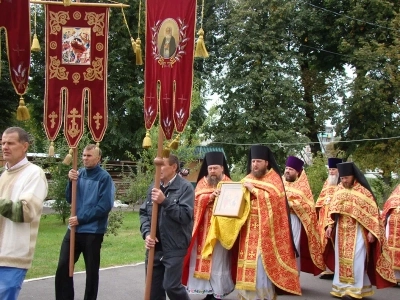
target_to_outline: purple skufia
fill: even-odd
[[[300,159],[294,156],[289,156],[286,161],[286,167],[289,167],[294,169],[298,172],[300,173],[303,169],[304,162]]]

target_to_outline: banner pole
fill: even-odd
[[[75,239],[75,234],[76,228],[75,226],[71,226],[70,231],[70,248],[69,269],[69,277],[73,277],[74,271],[74,261]],[[72,185],[71,206],[71,211],[70,215],[71,217],[76,216],[76,206],[77,184],[77,180],[72,180]],[[77,147],[73,148],[73,166],[72,166],[74,170],[77,170],[77,151],[78,153]]]
[[[164,137],[162,132],[161,125],[159,125],[158,137],[157,156],[154,160],[155,169],[154,186],[156,188],[160,188],[161,167],[164,163],[162,155]],[[152,279],[154,258],[155,247],[148,249],[148,258],[146,274],[146,282],[145,295],[144,300],[150,300],[151,292]],[[156,239],[156,232],[158,216],[158,203],[153,202],[150,235],[151,239]]]
[[[71,2],[70,6],[83,6],[102,7],[112,7],[125,8],[130,7],[129,5],[120,3],[94,3],[76,2]],[[30,3],[37,4],[45,4],[60,5],[64,5],[64,3],[59,1],[54,1],[34,0],[30,0]]]

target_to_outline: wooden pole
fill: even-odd
[[[160,188],[161,167],[164,163],[162,155],[164,138],[162,130],[160,124],[159,128],[158,137],[157,156],[154,160],[155,167],[154,188]],[[154,255],[155,249],[154,247],[149,249],[148,253],[148,257],[146,277],[145,300],[150,300],[151,292],[152,279],[153,269]],[[151,239],[156,239],[156,232],[158,216],[158,203],[153,202],[151,222],[151,226],[150,235]]]
[[[75,226],[71,226],[70,231],[70,248],[69,269],[69,276],[73,278],[74,270],[74,261],[75,239],[75,234],[76,228]],[[71,212],[70,217],[76,216],[76,206],[77,184],[77,180],[72,180],[72,185],[71,206]],[[73,148],[73,166],[72,166],[74,170],[77,170],[77,162],[78,152],[77,148]]]
[[[111,7],[126,8],[131,6],[125,4],[119,3],[93,3],[75,2],[71,2],[71,5],[69,6],[83,6],[102,7]],[[64,3],[63,2],[38,0],[30,0],[30,3],[37,4],[45,4],[60,5],[64,5]]]

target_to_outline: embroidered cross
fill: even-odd
[[[100,120],[104,118],[99,114],[101,113],[97,112],[95,116],[93,116],[94,121],[95,119],[95,121],[97,131],[100,127]]]
[[[21,49],[19,46],[19,44],[17,44],[17,48],[12,50],[18,53],[18,58],[20,56],[20,52],[24,52],[25,50],[26,49]]]
[[[59,117],[58,116],[54,111],[49,115],[48,116],[49,120],[50,118],[51,128],[54,128],[55,124],[55,119]]]
[[[179,98],[177,99],[181,101],[186,101],[187,99],[188,98],[184,98],[182,93],[182,96]]]
[[[70,112],[70,114],[66,116],[69,120],[71,117],[71,125],[68,130],[68,134],[69,133],[71,137],[75,137],[80,131],[78,125],[79,124],[75,121],[77,117],[78,118],[82,118],[82,114],[81,116],[76,108],[73,108]]]
[[[171,98],[168,97],[166,93],[165,96],[162,100],[165,100],[165,102],[168,102]]]
[[[151,95],[146,98],[149,99],[150,101],[154,101],[152,100],[156,97],[152,96],[152,94],[149,94]]]

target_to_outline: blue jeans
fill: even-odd
[[[27,269],[23,269],[10,267],[4,267],[0,266],[0,300],[15,300],[17,299],[27,272]]]

